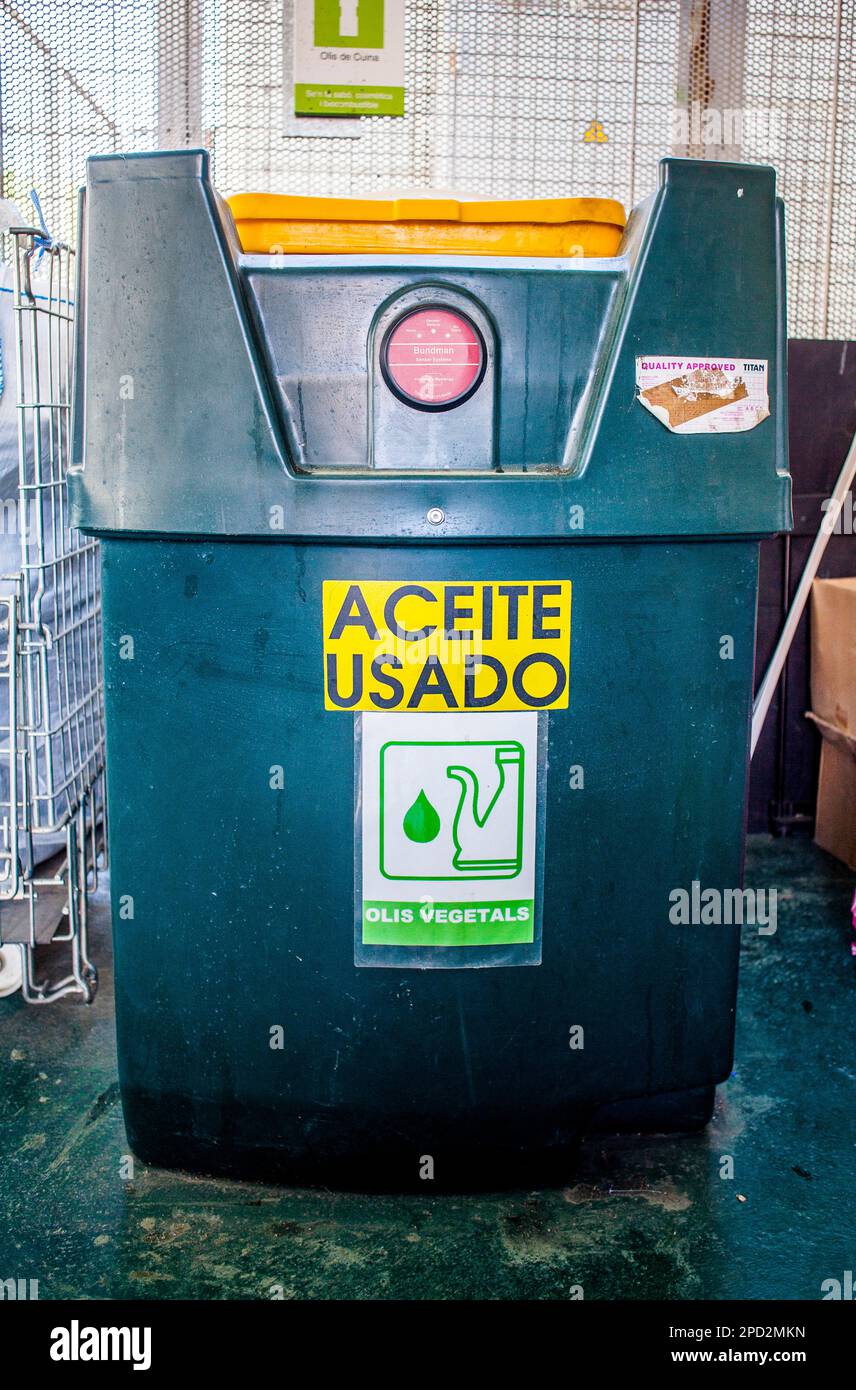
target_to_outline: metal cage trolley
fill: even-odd
[[[103,789],[104,743],[100,560],[98,542],[70,528],[67,489],[72,389],[74,294],[74,251],[29,227],[10,231],[17,388],[17,487],[13,468],[2,505],[5,546],[0,593],[0,946],[20,946],[23,997],[30,1003],[44,1003],[72,994],[92,1002],[98,976],[88,954],[88,897],[97,885],[99,867],[107,864]],[[50,943],[68,943],[70,969],[58,979],[40,979],[35,950]],[[20,541],[17,556],[9,535]]]

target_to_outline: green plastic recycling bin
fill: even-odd
[[[579,1135],[604,1124],[698,1126],[731,1068],[740,914],[698,914],[698,902],[740,900],[759,541],[791,524],[786,438],[783,214],[770,168],[667,159],[612,256],[495,255],[445,249],[245,254],[201,151],[91,158],[82,202],[72,521],[102,540],[108,784],[119,1069],[129,1141],[144,1161],[183,1168],[355,1186],[496,1185],[522,1173],[563,1175]]]

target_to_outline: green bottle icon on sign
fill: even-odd
[[[384,48],[384,0],[315,0],[313,41],[315,46],[333,48],[340,47]]]

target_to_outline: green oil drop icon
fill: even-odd
[[[403,820],[403,828],[407,838],[416,843],[427,843],[435,839],[440,829],[441,822],[438,813],[425,794],[421,789],[419,794],[406,813]]]

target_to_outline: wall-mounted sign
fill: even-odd
[[[329,711],[398,711],[410,714],[568,709],[571,617],[571,583],[570,579],[497,581],[338,579],[323,582],[324,705]]]
[[[437,967],[539,965],[541,958],[540,929],[543,855],[543,806],[545,758],[539,755],[539,720],[547,717],[528,712],[505,714],[364,714],[357,728],[359,769],[355,813],[356,855],[355,963],[360,966]]]
[[[296,115],[333,116],[385,115],[401,117],[404,113],[404,54],[405,0],[294,0],[294,111]]]

